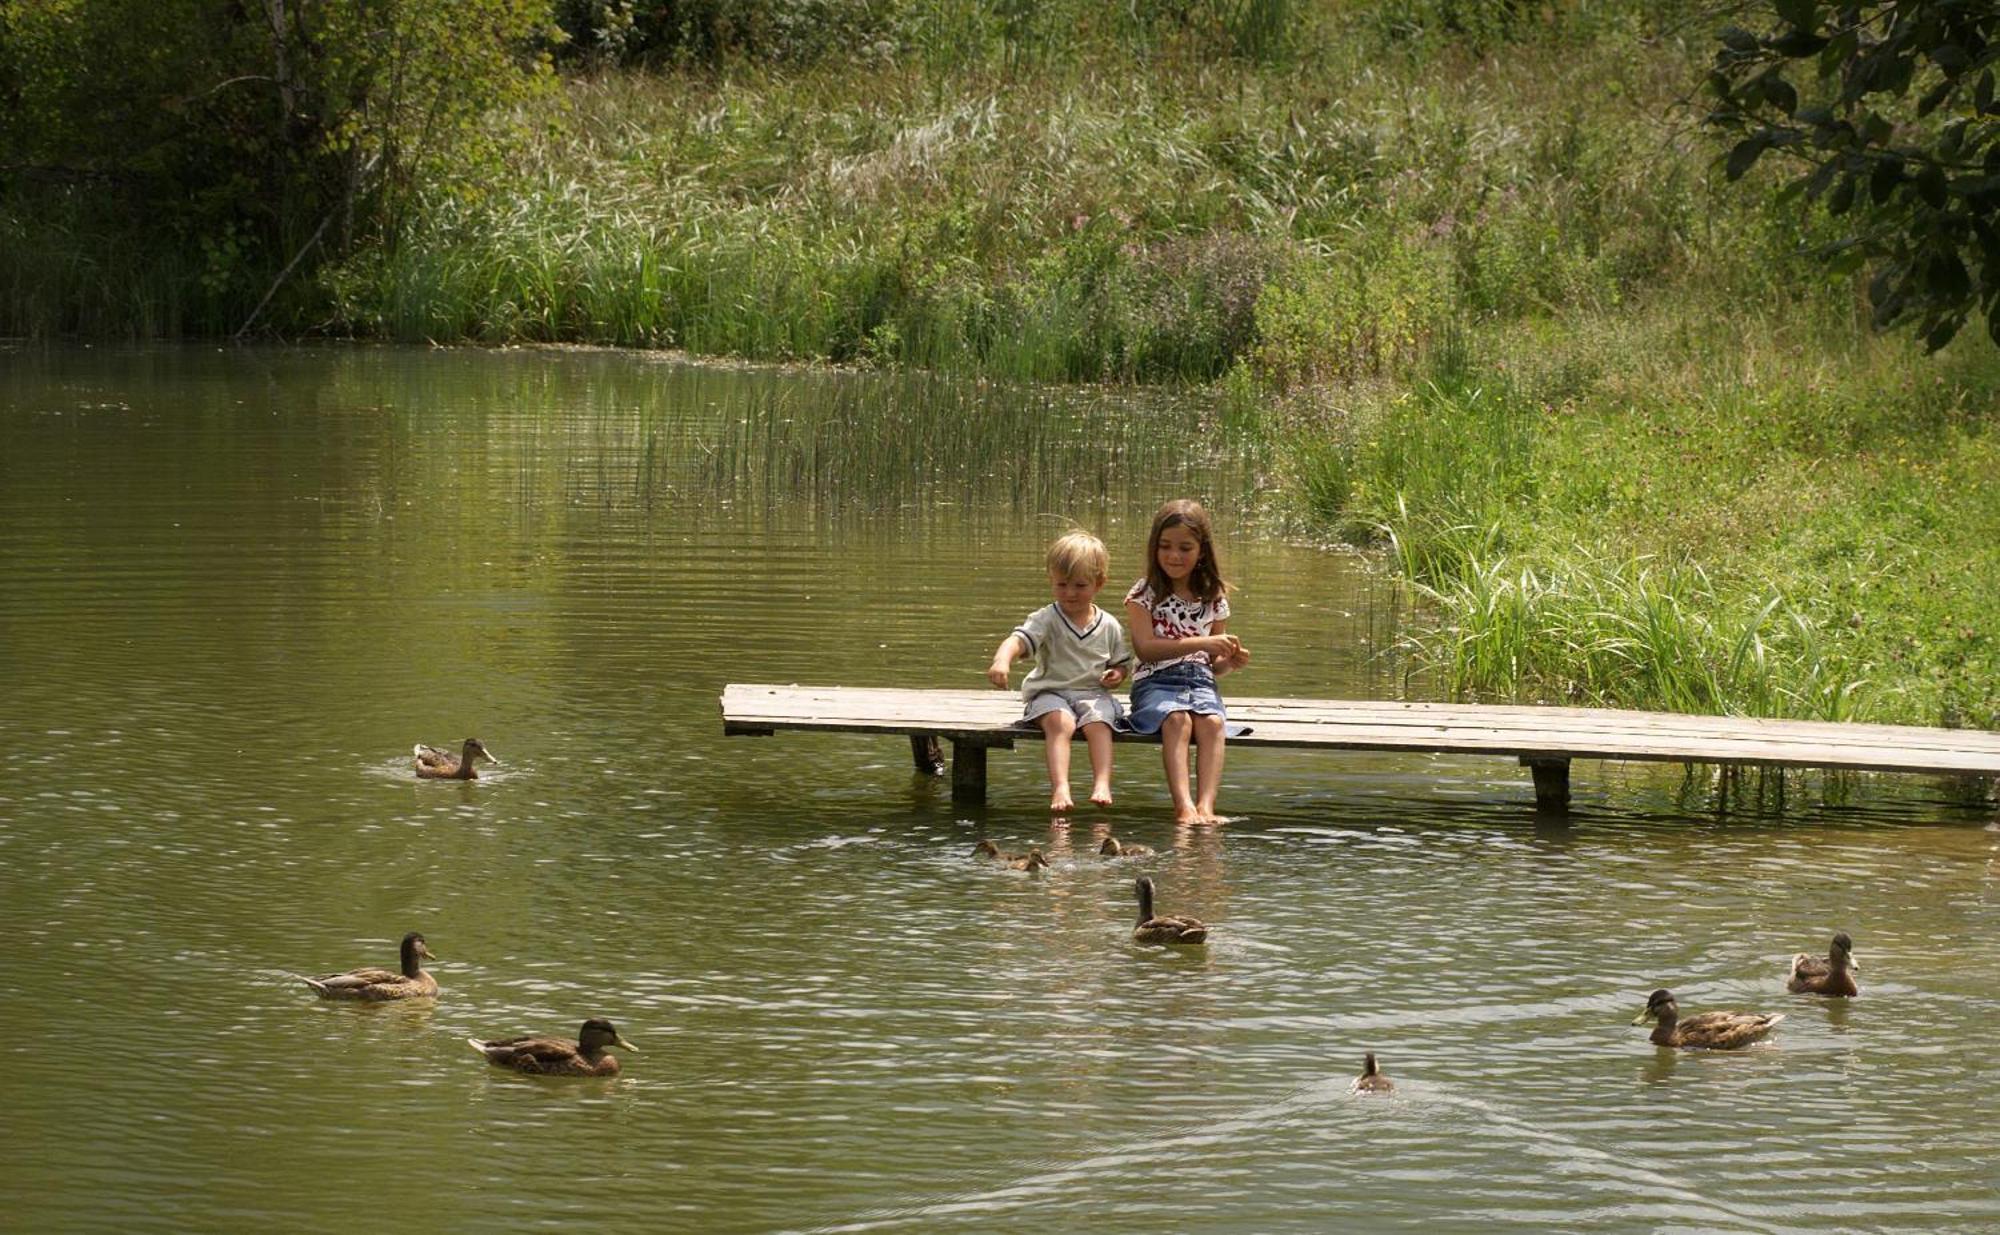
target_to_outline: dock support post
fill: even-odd
[[[946,774],[946,766],[941,744],[937,734],[912,734],[909,738],[915,771],[921,775],[936,777]]]
[[[987,745],[975,741],[954,739],[952,743],[951,773],[952,783],[952,796],[955,801],[972,802],[984,802],[986,795],[987,771]]]
[[[1523,756],[1519,763],[1531,769],[1535,790],[1537,811],[1549,813],[1565,813],[1570,803],[1569,774],[1570,759],[1565,758],[1535,758]]]

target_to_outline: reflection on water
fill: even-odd
[[[1045,597],[1041,549],[1072,518],[1105,534],[1124,577],[1159,498],[1197,492],[1217,511],[1257,694],[1395,696],[1395,610],[1359,562],[1261,533],[1259,460],[1225,452],[1198,402],[838,375],[691,369],[618,354],[340,350],[216,354],[192,350],[0,353],[0,1040],[8,1053],[10,1210],[23,1230],[312,1226],[338,1181],[414,1179],[428,1227],[664,1230],[1279,1229],[1407,1225],[1768,1230],[1987,1227],[2000,1221],[1990,1103],[2000,848],[1988,806],[1922,780],[1794,774],[1773,786],[1635,766],[1579,766],[1571,824],[1536,818],[1525,772],[1500,760],[1246,750],[1230,757],[1227,828],[1174,829],[1154,750],[1119,750],[1117,808],[1050,821],[1038,747],[993,753],[991,802],[957,807],[897,743],[840,734],[722,739],[715,697],[731,679],[976,687],[994,642]],[[617,1080],[565,1084],[491,1069],[462,1040],[575,1028],[602,1014],[642,1047]],[[1661,984],[1685,1007],[1788,1012],[1769,1048],[1729,1055],[1656,1051],[1630,1019]],[[378,1008],[319,1002],[295,978],[386,958],[412,928],[439,954],[440,999]],[[1784,994],[1785,963],[1840,928],[1855,935],[1865,994],[1851,1005]],[[1193,953],[1132,945],[1137,874],[1216,933]],[[475,783],[416,783],[406,752],[475,734],[508,761]],[[969,859],[982,836],[1052,857],[1040,879]],[[1400,1087],[1390,1102],[1355,1100],[1346,1085],[1371,1049]],[[1107,862],[1095,850],[1112,833],[1160,854]]]

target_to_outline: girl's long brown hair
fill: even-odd
[[[1205,510],[1198,502],[1188,499],[1174,499],[1165,503],[1155,515],[1147,541],[1145,579],[1157,601],[1172,595],[1173,587],[1158,563],[1159,542],[1165,530],[1178,525],[1187,527],[1197,539],[1200,549],[1199,560],[1188,578],[1189,589],[1205,603],[1214,603],[1230,590],[1222,576],[1213,541],[1211,521]]]

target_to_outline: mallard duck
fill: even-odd
[[[497,1040],[467,1039],[468,1044],[493,1064],[527,1074],[577,1076],[613,1076],[620,1071],[619,1059],[603,1052],[613,1045],[635,1052],[637,1047],[623,1039],[609,1020],[593,1018],[582,1023],[578,1040],[543,1036],[526,1036]]]
[[[419,743],[414,746],[414,766],[418,778],[476,779],[475,767],[476,758],[483,758],[497,766],[501,762],[489,752],[477,738],[467,738],[459,753]]]
[[[1658,1046],[1726,1050],[1743,1048],[1767,1035],[1786,1015],[1715,1011],[1700,1013],[1684,1020],[1680,1019],[1674,995],[1666,989],[1658,989],[1651,994],[1646,1009],[1631,1023],[1640,1025],[1650,1018],[1659,1021],[1649,1038]]]
[[[1141,845],[1124,845],[1114,837],[1107,837],[1099,849],[1100,855],[1113,858],[1151,856],[1155,852],[1152,848]]]
[[[438,959],[428,950],[423,936],[415,931],[402,938],[400,948],[401,968],[399,972],[378,968],[362,968],[315,978],[301,975],[301,979],[323,998],[376,1002],[437,995],[438,987],[436,980],[419,966],[419,959]]]
[[[1792,959],[1787,985],[1789,992],[1852,998],[1860,993],[1852,973],[1860,968],[1858,962],[1853,956],[1851,938],[1846,932],[1839,932],[1832,937],[1829,953],[1823,959],[1804,953],[1796,954]]]
[[[1192,945],[1205,943],[1208,932],[1208,926],[1197,918],[1178,916],[1155,916],[1153,912],[1154,883],[1149,877],[1142,876],[1136,880],[1135,889],[1139,905],[1138,920],[1133,932],[1135,942],[1146,944]]]
[[[1037,847],[1024,854],[1015,854],[1000,850],[994,842],[989,839],[980,841],[975,847],[974,856],[981,856],[1006,864],[1012,869],[1033,872],[1048,868],[1049,863]]]
[[[1387,1076],[1381,1073],[1375,1055],[1367,1052],[1364,1057],[1363,1069],[1350,1086],[1350,1093],[1378,1093],[1383,1094],[1394,1092],[1394,1084]]]

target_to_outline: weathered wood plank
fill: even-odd
[[[1231,742],[1248,746],[1508,755],[1525,759],[1591,759],[1706,762],[2000,776],[2000,733],[1901,726],[1694,716],[1606,709],[1286,699],[1246,697],[1230,700],[1231,719],[1253,726],[1253,731]],[[1012,692],[732,684],[721,698],[726,732],[759,733],[793,729],[915,735],[938,734],[964,741],[969,749],[981,735],[991,744],[1010,744],[1013,738],[1040,738],[1039,730],[1017,725],[1020,698]],[[1121,740],[1151,740],[1120,734]]]

